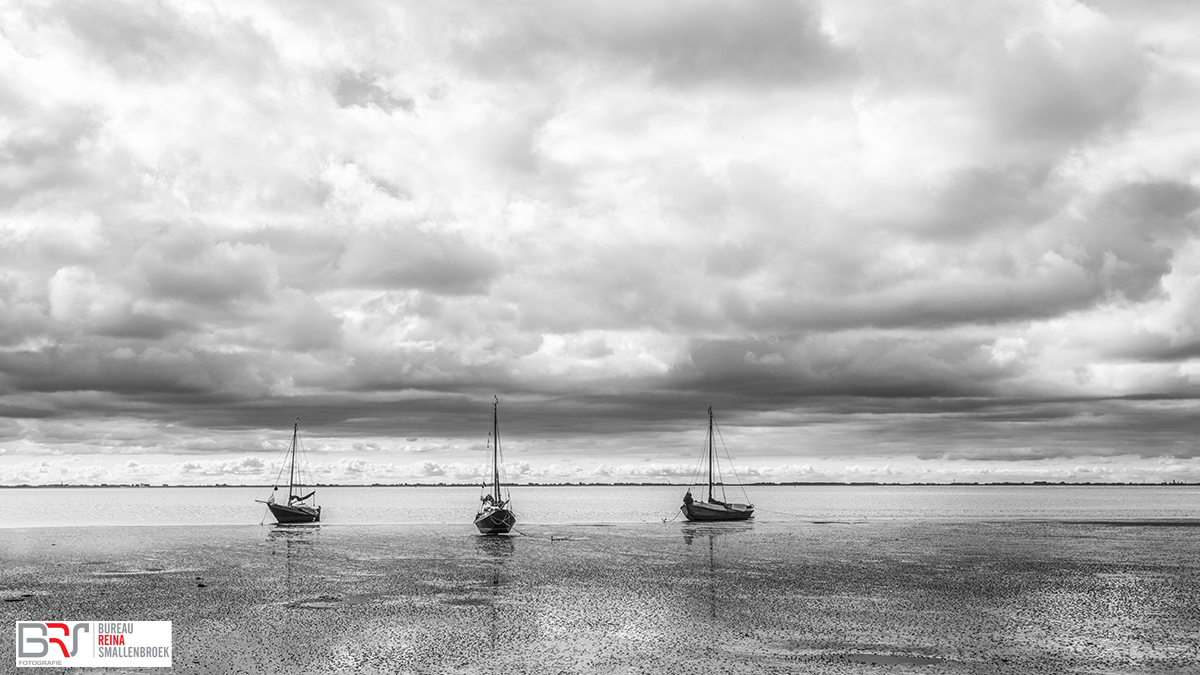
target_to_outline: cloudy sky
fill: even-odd
[[[749,480],[1200,480],[1200,17],[1192,2],[611,1],[577,2],[30,2],[0,7],[0,483],[269,483],[298,415],[310,462],[323,482],[475,481],[483,468],[493,395],[498,395],[509,474],[521,481],[685,481],[697,461],[711,404],[730,452]]]

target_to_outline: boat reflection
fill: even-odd
[[[486,597],[480,598],[481,602],[489,606],[488,627],[488,642],[490,651],[496,654],[499,635],[509,635],[512,631],[502,626],[499,614],[499,605],[501,601],[501,588],[509,582],[509,576],[505,571],[505,566],[510,562],[516,551],[516,538],[507,536],[481,535],[476,537],[476,551],[485,562],[485,570],[481,585]],[[504,641],[501,641],[500,648],[504,649]]]
[[[320,531],[321,525],[318,523],[309,523],[307,524],[276,524],[271,526],[268,532],[268,540],[310,540]]]
[[[287,600],[290,601],[296,598],[294,587],[294,567],[300,565],[310,547],[315,543],[320,531],[320,525],[315,524],[299,525],[275,525],[267,532],[267,540],[271,547],[271,556],[283,555],[284,582],[283,591]]]
[[[753,521],[735,521],[733,522],[709,523],[686,522],[681,528],[685,545],[690,548],[697,539],[707,543],[707,577],[708,615],[711,619],[718,620],[717,599],[720,583],[719,562],[716,554],[718,540],[735,534],[747,533],[753,530]],[[730,572],[737,572],[732,567]]]
[[[498,563],[513,555],[516,549],[516,537],[506,536],[493,536],[475,535],[476,551],[486,558]]]
[[[713,539],[734,534],[747,533],[753,531],[755,524],[751,521],[734,521],[730,522],[685,522],[680,525],[685,544],[690,547],[696,538],[706,538]]]

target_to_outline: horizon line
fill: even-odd
[[[1034,481],[997,481],[991,482],[969,481],[935,482],[823,481],[805,481],[757,482],[741,484],[742,487],[808,486],[1002,486],[1200,486],[1200,481],[1165,480],[1158,482],[1091,482],[1038,480]],[[205,484],[152,484],[144,483],[56,484],[26,484],[0,485],[0,489],[45,488],[268,488],[277,486],[270,484],[213,483]],[[616,482],[533,482],[529,483],[510,483],[507,487],[611,487],[620,486],[643,487],[696,487],[697,483]],[[478,483],[437,483],[318,483],[305,486],[315,488],[426,487],[479,487]],[[735,487],[740,484],[714,484]]]

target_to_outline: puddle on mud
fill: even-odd
[[[380,597],[380,594],[354,594],[345,596],[331,595],[320,595],[315,598],[303,599],[287,603],[286,606],[294,608],[315,609],[331,609],[340,607],[366,604]]]
[[[182,568],[168,569],[156,567],[138,570],[114,570],[96,571],[91,573],[92,576],[120,577],[129,576],[162,575],[166,574],[195,572],[195,569]]]
[[[935,665],[943,663],[943,659],[928,657],[901,655],[888,655],[864,653],[847,653],[840,656],[845,659],[857,663],[876,665]]]

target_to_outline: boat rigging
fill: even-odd
[[[287,460],[289,474],[287,503],[280,504],[275,499],[275,494],[279,489],[283,468],[281,467],[271,494],[267,500],[254,500],[257,502],[266,504],[279,524],[293,524],[316,523],[320,521],[322,507],[315,505],[315,488],[305,494],[303,484],[303,467],[297,467],[296,453],[299,442],[298,425],[301,418],[297,417],[294,424],[293,434]]]
[[[708,408],[709,421],[706,442],[707,470],[707,498],[704,502],[693,497],[691,488],[685,493],[681,510],[688,521],[733,521],[746,520],[753,517],[754,504],[746,503],[731,503],[725,501],[724,486],[723,480],[718,483],[714,479],[714,467],[719,474],[719,467],[715,457],[714,436],[715,423],[712,408]],[[720,485],[722,499],[718,500],[714,493],[714,485]]]

